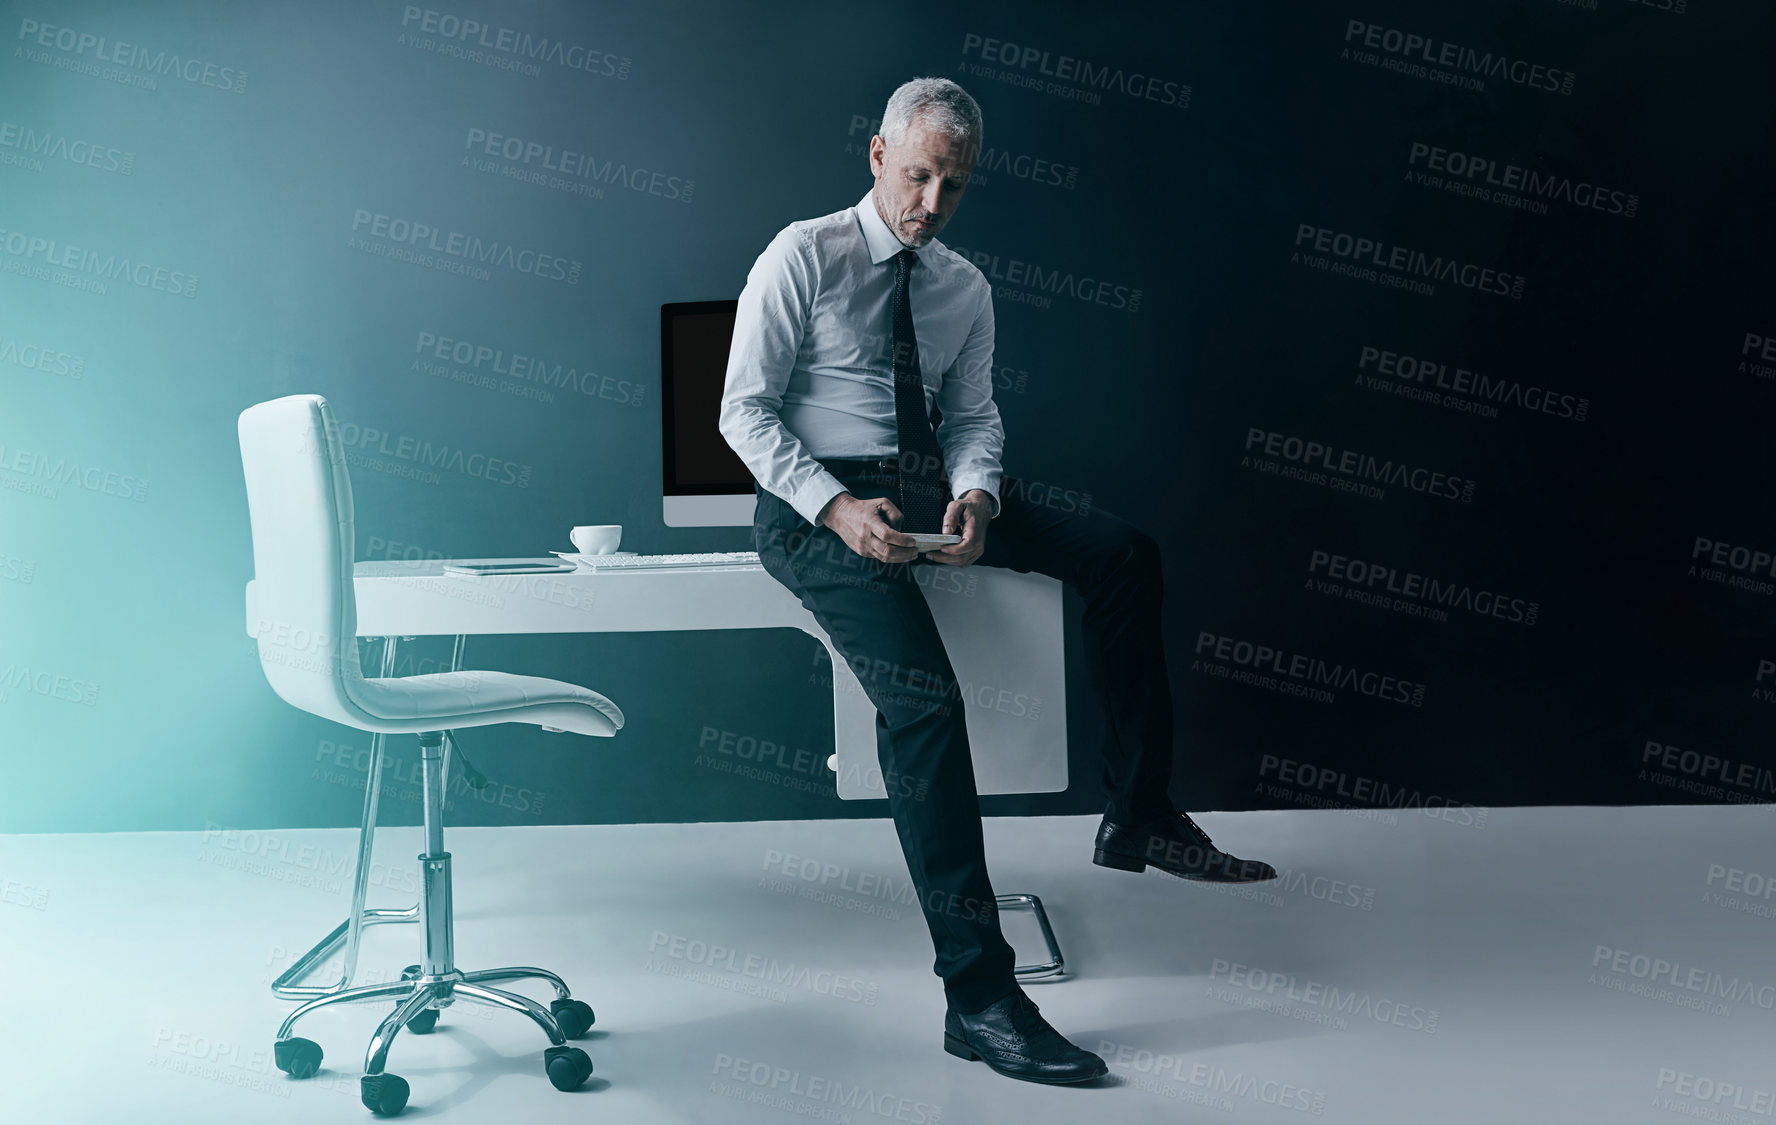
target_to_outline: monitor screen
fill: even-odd
[[[662,355],[662,405],[664,428],[664,493],[669,496],[753,494],[754,477],[718,431],[718,418],[736,312],[737,300],[666,304],[661,307]]]

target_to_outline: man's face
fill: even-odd
[[[881,134],[872,137],[870,145],[870,168],[877,181],[873,193],[878,213],[903,244],[918,250],[933,240],[958,207],[978,154],[971,142],[955,140],[938,131],[926,129],[921,115],[910,122],[900,142],[890,150]]]

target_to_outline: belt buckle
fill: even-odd
[[[885,456],[878,461],[878,470],[885,474],[897,472],[898,467],[898,456]]]

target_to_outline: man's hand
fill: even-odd
[[[920,555],[912,539],[897,529],[904,516],[893,502],[885,497],[865,500],[859,499],[844,491],[833,498],[820,515],[820,522],[838,534],[848,547],[861,556],[889,563],[909,562]]]
[[[950,502],[944,515],[943,532],[947,534],[961,534],[962,540],[958,543],[949,545],[927,552],[925,557],[931,561],[965,567],[975,562],[984,551],[988,524],[991,518],[993,503],[991,496],[982,489],[971,489],[962,496]]]

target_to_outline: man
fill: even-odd
[[[878,709],[878,748],[890,810],[933,941],[946,995],[944,1049],[1013,1077],[1051,1083],[1083,1082],[1106,1074],[1104,1060],[1072,1045],[1046,1022],[1015,981],[1013,952],[1002,937],[984,857],[981,824],[960,691],[912,566],[986,564],[1048,574],[1073,586],[1085,599],[1084,643],[1110,735],[1103,749],[1109,804],[1093,851],[1096,864],[1138,872],[1150,865],[1185,878],[1230,882],[1274,878],[1270,865],[1225,855],[1168,799],[1173,717],[1160,634],[1161,564],[1154,539],[1098,506],[1065,511],[1029,498],[1027,484],[1002,474],[1003,429],[991,395],[994,316],[989,285],[978,269],[935,239],[959,205],[980,148],[982,123],[975,101],[951,80],[923,77],[894,91],[868,153],[874,188],[853,208],[786,226],[758,258],[740,298],[720,417],[720,431],[758,480],[754,540],[763,564],[820,621]],[[960,535],[960,542],[921,552],[910,532]],[[929,410],[942,412],[934,434]]]

